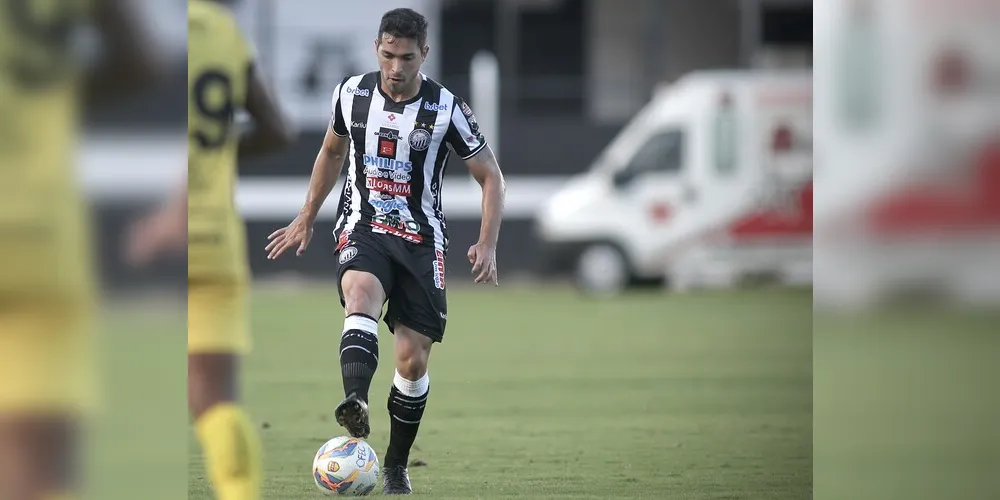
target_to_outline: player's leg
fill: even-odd
[[[189,345],[188,368],[188,392],[189,406],[216,497],[221,500],[254,500],[259,498],[262,472],[262,454],[259,436],[249,416],[240,404],[239,383],[239,365],[242,355],[249,350],[249,336],[247,323],[244,286],[219,284],[190,284],[188,294],[188,325]]]
[[[350,237],[349,243],[338,251],[339,278],[338,287],[345,313],[339,352],[345,397],[335,409],[335,416],[339,424],[345,427],[352,436],[366,438],[370,432],[368,397],[371,381],[377,369],[379,356],[378,347],[377,322],[386,298],[386,289],[392,288],[391,264],[383,249],[372,243],[372,235],[355,234]]]
[[[79,484],[77,475],[79,468],[77,463],[79,438],[75,417],[71,415],[60,416],[49,413],[25,413],[17,415],[9,414],[0,417],[0,492],[0,498],[14,498],[48,500],[77,498],[76,494]]]
[[[9,305],[0,308],[0,394],[0,498],[37,499],[77,499],[79,484],[78,458],[80,439],[79,424],[92,402],[92,391],[89,324],[90,317],[85,308],[60,303]]]
[[[443,275],[443,263],[438,263],[433,256],[420,255],[415,251],[419,255],[408,262],[408,272],[399,272],[397,286],[390,298],[386,321],[394,335],[395,372],[386,407],[390,415],[390,442],[383,460],[383,492],[387,494],[406,494],[412,492],[407,467],[410,451],[414,442],[428,401],[429,391],[428,361],[433,343],[442,341],[446,320],[446,300]]]

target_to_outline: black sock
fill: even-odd
[[[428,380],[426,375],[416,382],[402,379],[397,371],[393,385],[390,390],[387,407],[390,415],[390,439],[384,462],[386,467],[407,466],[409,453],[417,434],[419,426],[426,404],[429,393],[429,387]],[[405,395],[397,385],[403,386],[403,390],[410,394],[423,392],[416,396]]]
[[[377,321],[367,315],[356,313],[346,317],[340,347],[340,360],[345,396],[355,393],[367,403],[370,384],[378,365],[378,350]]]

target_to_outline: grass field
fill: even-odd
[[[587,301],[565,288],[452,290],[445,343],[436,346],[431,357],[431,395],[412,457],[427,463],[410,471],[416,494],[430,498],[541,498],[802,499],[811,496],[812,407],[811,298],[807,292],[760,291],[694,296],[667,296],[659,293],[635,294],[611,301]],[[255,351],[246,366],[246,399],[263,435],[266,452],[265,498],[285,500],[322,498],[310,479],[310,461],[324,440],[343,433],[330,414],[343,395],[337,358],[342,316],[335,288],[300,291],[257,291],[253,303]],[[372,386],[372,445],[382,455],[389,439],[385,400],[392,376],[392,336],[381,327],[382,364]],[[189,434],[190,464],[188,499],[212,499],[197,444]]]

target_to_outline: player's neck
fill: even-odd
[[[396,102],[401,102],[410,100],[417,96],[420,90],[422,83],[422,78],[419,74],[406,88],[402,93],[394,93],[389,90],[391,88],[387,84],[384,77],[380,76],[380,88],[385,96]]]

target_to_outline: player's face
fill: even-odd
[[[428,50],[427,46],[419,47],[417,40],[409,38],[399,38],[383,34],[381,39],[375,42],[379,65],[385,84],[392,93],[402,93],[416,79]]]

